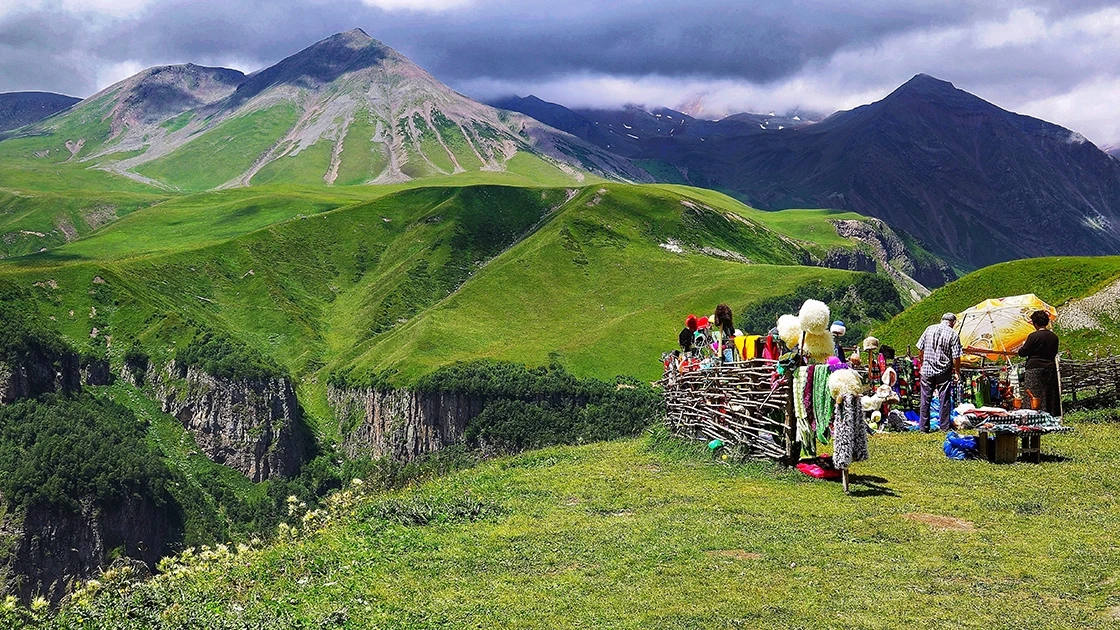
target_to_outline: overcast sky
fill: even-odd
[[[712,119],[738,111],[784,111],[795,108],[826,113],[877,100],[919,71],[937,76],[1008,109],[1042,118],[1076,130],[1101,146],[1120,144],[1120,1],[1042,0],[1033,3],[992,0],[763,0],[755,2],[617,0],[0,0],[0,91],[43,90],[85,96],[151,65],[188,62],[232,67],[248,72],[271,64],[328,35],[358,26],[406,55],[457,90],[479,99],[529,93],[573,107],[636,104],[673,107]]]

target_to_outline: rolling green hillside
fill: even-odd
[[[53,248],[85,236],[139,209],[161,202],[165,197],[149,194],[117,192],[113,193],[50,193],[6,191],[0,188],[0,258],[8,258],[37,252],[45,248]]]
[[[660,353],[673,347],[683,314],[711,312],[721,300],[739,310],[761,299],[788,294],[807,284],[850,285],[850,272],[799,266],[812,242],[796,240],[766,227],[758,218],[772,218],[726,197],[683,188],[604,184],[575,189],[491,185],[423,187],[408,184],[395,187],[337,187],[328,194],[291,187],[238,189],[175,198],[134,213],[89,237],[36,255],[0,262],[0,274],[34,290],[39,311],[83,351],[120,361],[131,339],[139,339],[153,358],[168,358],[200,330],[214,330],[243,340],[305,380],[300,395],[314,415],[325,416],[321,396],[328,377],[366,384],[376,376],[404,386],[439,366],[456,360],[489,357],[541,364],[557,360],[581,376],[608,378],[621,373],[656,378]]]
[[[171,495],[184,509],[185,539],[192,543],[242,537],[276,522],[278,502],[292,492],[311,501],[342,474],[329,449],[340,441],[340,424],[327,402],[327,384],[412,386],[437,369],[457,361],[491,357],[537,366],[557,363],[578,376],[610,380],[620,373],[651,381],[660,375],[660,353],[673,347],[685,313],[707,313],[724,300],[738,312],[766,299],[819,289],[832,294],[855,285],[856,273],[801,265],[809,250],[823,245],[770,230],[762,221],[774,218],[723,196],[685,188],[612,184],[557,188],[491,184],[424,186],[411,182],[392,186],[316,188],[265,186],[140,200],[154,202],[81,239],[42,252],[0,261],[0,278],[31,292],[23,304],[43,326],[56,330],[85,357],[108,357],[115,373],[137,352],[160,365],[181,354],[201,334],[240,341],[292,376],[306,421],[326,451],[293,480],[252,484],[239,473],[208,461],[179,422],[130,386],[119,382],[103,394],[128,407],[147,427],[148,438],[175,477]],[[478,181],[479,176],[462,174],[445,182]]]
[[[914,344],[925,327],[938,321],[944,312],[959,312],[986,299],[1033,293],[1046,302],[1058,308],[1059,316],[1054,328],[1062,340],[1062,349],[1073,357],[1120,351],[1117,341],[1120,330],[1120,320],[1115,315],[1095,317],[1100,328],[1077,327],[1070,318],[1063,321],[1064,306],[1075,300],[1090,296],[1120,280],[1120,257],[1061,257],[1022,260],[998,264],[976,271],[934,291],[930,296],[910,307],[875,331],[876,336],[898,348],[905,348]]]
[[[308,518],[309,535],[283,532],[276,543],[258,549],[194,551],[156,579],[133,586],[120,572],[103,578],[43,628],[223,627],[464,628],[934,628],[1115,628],[1115,578],[1120,562],[1115,536],[1117,480],[1104,472],[1120,465],[1116,449],[1099,448],[1120,438],[1116,424],[1077,425],[1095,438],[1053,437],[1044,465],[995,466],[981,461],[957,462],[941,454],[941,436],[916,434],[875,436],[871,461],[856,464],[852,496],[844,496],[838,483],[820,482],[771,464],[727,464],[685,447],[651,438],[554,448],[498,459],[399,493],[345,494],[330,502],[332,519]]]
[[[349,339],[337,348],[341,357],[360,352],[348,365],[358,374],[391,374],[394,381],[406,383],[444,363],[484,356],[542,365],[556,358],[577,374],[603,378],[622,373],[653,379],[660,374],[659,353],[672,348],[684,313],[709,313],[723,300],[737,309],[763,298],[792,292],[799,285],[816,282],[847,283],[852,275],[846,272],[797,266],[803,251],[757,223],[728,219],[725,214],[695,205],[696,200],[675,190],[611,185],[582,189],[546,226],[491,262],[457,292],[386,335],[356,345]],[[360,315],[340,323],[340,329],[352,329],[362,317],[359,310],[341,310],[341,316]],[[702,248],[721,251],[724,259],[703,252]],[[683,253],[674,253],[664,246],[674,242]],[[755,216],[741,206],[735,216]],[[761,264],[745,265],[735,255]]]

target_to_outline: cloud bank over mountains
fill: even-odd
[[[1120,144],[1120,8],[1112,2],[1086,0],[1021,2],[981,0],[916,1],[905,5],[887,0],[792,0],[743,3],[703,0],[683,4],[646,0],[542,2],[534,0],[9,0],[0,6],[0,91],[47,90],[83,96],[150,65],[187,62],[234,67],[247,72],[262,68],[331,33],[359,27],[405,54],[456,89],[476,98],[529,93],[574,107],[614,107],[627,103],[671,106],[713,119],[736,111],[783,111],[794,108],[825,113],[878,99],[919,71],[932,74],[1004,107],[1071,127],[1100,145]]]

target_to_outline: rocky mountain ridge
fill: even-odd
[[[623,149],[628,157],[660,163],[659,179],[682,177],[682,183],[728,191],[756,207],[771,209],[822,207],[849,210],[877,218],[918,238],[927,248],[968,269],[1016,258],[1053,255],[1097,255],[1114,253],[1120,245],[1120,160],[1113,159],[1076,132],[1033,118],[1012,113],[928,75],[918,75],[880,101],[830,116],[817,124],[770,129],[723,126],[731,133],[644,138],[636,132]],[[523,109],[547,113],[557,125],[567,115],[553,104],[531,102]],[[565,128],[603,147],[609,140],[570,122]]]
[[[589,172],[609,179],[651,181],[651,176],[619,156],[521,115],[497,110],[454,92],[394,50],[355,29],[322,40],[272,66],[246,76],[235,70],[188,65],[151,68],[105,89],[75,106],[70,112],[22,133],[47,136],[34,158],[75,160],[159,187],[192,191],[243,186],[277,180],[324,184],[396,183],[418,178],[474,171],[511,171],[531,178],[540,174],[578,184]]]

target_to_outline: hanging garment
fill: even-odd
[[[777,360],[782,353],[781,349],[776,341],[774,335],[768,335],[766,338],[763,346],[762,357],[771,360]]]
[[[837,468],[846,469],[852,462],[868,460],[868,437],[866,423],[864,419],[859,395],[843,394],[836,404],[833,419],[833,460]]]
[[[807,378],[805,388],[802,394],[805,411],[806,421],[811,432],[815,432],[816,423],[813,402],[814,383],[820,376],[817,372],[817,365],[811,365],[807,367]]]
[[[793,387],[793,394],[794,412],[797,430],[797,441],[801,444],[802,454],[812,457],[816,455],[816,441],[808,422],[804,397],[804,392],[806,388],[808,377],[808,369],[805,365],[794,370]]]
[[[830,425],[832,421],[833,409],[833,403],[828,385],[828,370],[822,366],[820,370],[820,375],[814,381],[814,386],[812,395],[815,424],[815,433],[817,441],[822,444],[828,444],[831,438],[831,430]]]

